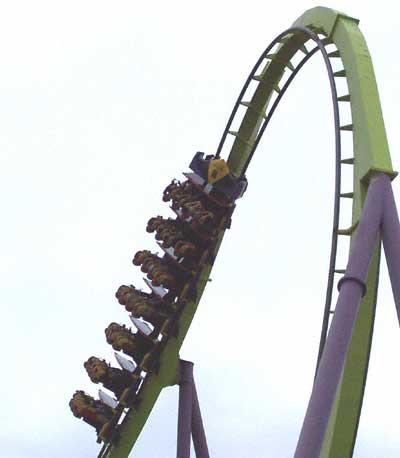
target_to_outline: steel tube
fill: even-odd
[[[398,319],[400,324],[400,224],[398,214],[391,184],[389,184],[385,197],[384,208],[384,213],[382,229],[382,238],[385,255],[391,283],[392,290],[396,307]]]
[[[328,423],[336,391],[340,378],[356,315],[360,300],[364,292],[364,286],[368,271],[369,263],[383,215],[383,199],[388,177],[383,174],[379,174],[371,179],[355,238],[352,245],[346,272],[340,284],[340,291],[331,325],[317,372],[294,458],[319,458],[324,436]]]
[[[193,394],[192,413],[192,435],[196,458],[209,458],[209,453],[202,418],[198,398],[195,384],[193,379],[192,394]]]
[[[193,393],[193,363],[183,360],[179,360],[179,397],[178,420],[177,443],[177,458],[190,458],[191,432],[192,415]]]

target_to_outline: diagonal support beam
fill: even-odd
[[[177,449],[177,458],[190,458],[190,453],[191,437],[192,437],[196,455],[197,458],[209,458],[209,454],[197,394],[193,376],[193,363],[185,360],[179,360],[179,397],[178,420]]]
[[[390,184],[386,192],[382,230],[382,238],[385,255],[389,273],[393,295],[396,307],[398,319],[400,324],[400,224],[397,210],[392,188],[391,188]]]
[[[347,266],[346,273],[339,283],[338,287],[340,291],[331,325],[315,380],[296,450],[293,458],[319,458],[321,448],[347,351],[357,310],[362,296],[365,292],[365,284],[370,260],[383,216],[384,200],[385,191],[390,184],[389,178],[385,175],[380,173],[371,179],[364,205]]]
[[[192,390],[193,394],[192,415],[192,436],[195,452],[197,458],[209,458],[209,454],[201,413],[195,384],[193,379],[193,385]]]

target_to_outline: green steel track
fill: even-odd
[[[279,84],[286,72],[292,72],[296,69],[291,61],[298,52],[306,57],[311,52],[309,47],[316,42],[302,29],[307,28],[319,37],[329,50],[327,54],[330,59],[340,59],[344,68],[333,74],[335,78],[345,78],[349,92],[337,96],[338,104],[350,104],[352,120],[350,125],[339,125],[340,135],[353,135],[353,152],[339,159],[338,167],[353,167],[353,192],[344,194],[338,189],[338,205],[343,198],[353,198],[351,226],[347,228],[334,228],[336,242],[331,246],[335,253],[338,236],[354,238],[370,177],[377,172],[384,172],[392,178],[396,175],[392,167],[372,61],[365,40],[358,27],[358,20],[328,8],[317,7],[305,12],[279,40],[279,44],[260,61],[257,72],[250,75],[249,79],[256,82],[257,86],[250,100],[243,100],[243,90],[237,104],[247,108],[237,132],[229,131],[229,123],[218,150],[219,154],[228,135],[235,136],[228,160],[228,164],[232,173],[238,176],[244,173],[263,132],[262,126],[274,101],[281,91]],[[323,445],[320,458],[350,458],[353,452],[363,398],[373,330],[377,287],[379,274],[379,249],[377,244],[370,264],[367,284],[368,290],[360,305],[350,344]],[[177,370],[180,348],[187,333],[207,282],[224,233],[221,228],[208,263],[203,266],[197,278],[196,296],[187,303],[179,319],[177,335],[169,337],[161,353],[158,373],[149,374],[139,391],[139,402],[123,416],[120,426],[121,435],[117,443],[105,443],[99,454],[100,458],[127,458],[139,436],[162,389],[177,383]],[[332,256],[332,274],[342,273],[339,266],[333,265],[336,257]],[[328,318],[331,304],[328,299]],[[235,109],[230,120],[235,117]],[[321,341],[323,346],[323,331]]]

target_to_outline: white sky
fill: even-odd
[[[142,286],[140,271],[130,263],[137,249],[155,249],[154,240],[144,231],[148,218],[157,214],[170,215],[160,196],[166,184],[186,169],[195,151],[214,152],[236,98],[255,60],[273,38],[315,3],[309,2],[186,2],[26,1],[0,2],[1,90],[0,119],[0,206],[2,212],[0,273],[1,279],[3,374],[0,385],[3,400],[0,433],[3,454],[8,458],[97,457],[94,429],[72,416],[67,403],[76,388],[95,394],[99,386],[91,384],[82,365],[91,354],[113,361],[111,348],[105,343],[104,328],[112,321],[129,323],[127,314],[113,296],[120,283]],[[195,362],[195,374],[211,455],[220,458],[284,458],[292,456],[310,392],[320,332],[327,267],[332,208],[334,152],[331,104],[327,79],[319,55],[302,70],[278,110],[249,169],[249,190],[237,207],[231,231],[227,234],[203,299],[180,355]],[[383,264],[375,337],[355,458],[398,458],[400,449],[398,416],[400,372],[398,356],[400,336],[386,271]],[[397,57],[399,13],[397,2],[365,2],[348,0],[329,4],[359,19],[373,58],[395,170],[400,168],[397,155],[400,66]],[[162,458],[175,456],[177,387],[164,391],[132,454],[138,458]],[[399,183],[394,180],[394,191],[399,199]]]

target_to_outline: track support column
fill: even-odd
[[[391,283],[392,290],[397,312],[397,314],[400,324],[400,224],[397,210],[392,188],[389,185],[385,197],[385,203],[382,230],[382,238],[385,255]]]
[[[338,286],[340,291],[331,325],[314,383],[311,396],[295,453],[294,458],[319,458],[322,444],[345,359],[358,307],[362,296],[365,292],[365,283],[371,256],[383,216],[385,190],[390,183],[389,177],[383,174],[379,174],[371,179],[362,213],[344,277],[340,281]]]
[[[178,420],[177,443],[177,458],[190,458],[191,430],[192,407],[193,397],[193,363],[183,360],[179,360],[179,397]]]
[[[193,376],[193,363],[185,360],[179,360],[179,398],[178,421],[177,446],[177,458],[190,458],[190,453],[191,437],[192,435],[196,456],[198,458],[209,458],[209,454],[197,394]]]

